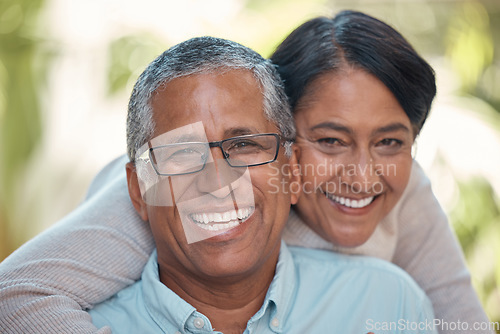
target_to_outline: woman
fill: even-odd
[[[475,295],[458,246],[419,166],[412,162],[411,147],[426,118],[435,93],[434,76],[432,70],[397,32],[380,21],[360,13],[345,11],[332,19],[318,18],[303,24],[281,44],[271,58],[283,77],[297,123],[297,143],[304,184],[301,200],[292,211],[284,236],[290,244],[377,256],[394,262],[410,273],[431,298],[437,318],[446,321],[487,321]],[[29,332],[33,323],[44,332],[60,332],[70,327],[73,333],[94,329],[87,314],[81,310],[106,299],[138,278],[153,246],[151,234],[135,215],[127,194],[122,160],[109,165],[96,179],[90,189],[91,195],[81,207],[63,223],[38,238],[5,261],[2,269],[6,278],[0,285],[0,294],[9,298],[9,307],[19,302],[24,305],[11,313],[6,313],[2,321],[11,332]],[[57,324],[43,320],[61,312],[66,316]],[[45,268],[44,276],[34,273],[38,267]],[[47,274],[47,264],[57,269]],[[13,319],[24,318],[22,325]],[[441,333],[452,332],[440,327]]]
[[[297,144],[300,148],[298,159],[302,169],[303,192],[289,219],[285,233],[288,243],[311,247],[320,247],[351,254],[367,254],[386,259],[405,269],[427,293],[434,306],[436,318],[455,323],[466,318],[470,324],[487,320],[471,287],[460,249],[449,228],[446,218],[431,192],[429,182],[416,162],[412,162],[412,146],[428,115],[436,90],[433,70],[414,50],[400,34],[379,20],[358,12],[345,11],[332,18],[315,18],[301,25],[286,38],[272,55],[271,60],[277,65],[293,110],[297,131]],[[454,332],[441,325],[438,329],[443,333]]]
[[[433,70],[411,47],[400,34],[383,23],[360,13],[346,11],[339,14],[333,20],[326,18],[317,18],[307,22],[292,32],[278,48],[271,59],[277,66],[284,81],[295,117],[297,129],[297,143],[300,148],[300,160],[305,188],[297,208],[298,213],[314,231],[336,245],[350,247],[362,245],[372,235],[377,225],[393,208],[401,196],[408,180],[412,164],[411,147],[426,119],[436,92]],[[329,166],[326,173],[320,173],[321,166]],[[350,197],[354,205],[345,203]],[[306,166],[317,166],[312,171]],[[339,204],[331,206],[330,201]]]

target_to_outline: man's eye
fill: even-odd
[[[201,156],[203,153],[191,148],[186,148],[175,151],[170,157],[171,160],[172,158],[176,159],[184,157],[194,157]]]
[[[157,150],[155,153],[155,160],[157,163],[180,162],[194,159],[198,159],[203,156],[203,152],[200,151],[193,148],[181,148],[183,149],[169,150]]]
[[[234,150],[232,151],[251,150],[256,150],[263,149],[262,145],[254,141],[250,140],[241,140],[233,142],[227,150],[229,151]]]
[[[252,141],[240,141],[233,144],[233,147],[244,147],[253,146],[257,146],[257,143],[256,143]]]

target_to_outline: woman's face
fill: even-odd
[[[362,70],[350,68],[331,74],[327,74],[314,81],[299,102],[295,115],[297,130],[297,142],[303,185],[303,192],[296,206],[296,210],[306,224],[322,237],[338,246],[353,247],[361,245],[370,237],[377,225],[393,208],[401,196],[408,182],[412,164],[411,149],[414,137],[414,132],[409,119],[395,97],[385,85],[374,76]]]

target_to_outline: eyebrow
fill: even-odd
[[[328,129],[346,133],[347,134],[353,134],[353,130],[350,128],[346,126],[333,122],[323,122],[314,126],[309,130],[313,131],[319,129]]]
[[[226,138],[239,136],[251,134],[256,134],[260,133],[256,128],[242,127],[234,127],[236,128],[231,128],[224,131],[224,137]]]
[[[379,134],[393,132],[398,131],[402,131],[408,133],[410,133],[411,132],[409,128],[403,124],[398,122],[395,122],[377,129],[373,131],[373,134]]]
[[[313,131],[319,129],[328,129],[337,131],[352,135],[354,132],[352,128],[333,122],[323,122],[314,126],[309,130]],[[390,132],[401,131],[408,133],[411,132],[409,128],[403,124],[399,122],[395,122],[379,128],[373,131],[373,134],[390,133]]]
[[[179,135],[170,137],[167,141],[171,144],[183,143],[192,142],[207,142],[204,136],[200,137],[199,135],[193,134],[181,134]],[[252,134],[256,134],[261,133],[256,128],[244,127],[234,127],[236,128],[231,128],[224,131],[224,138],[228,138]]]
[[[194,134],[185,134],[174,136],[168,139],[168,142],[171,143],[180,143],[191,142],[206,141],[204,136],[197,135],[193,133]]]

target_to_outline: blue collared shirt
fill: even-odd
[[[370,331],[376,334],[387,333],[438,333],[433,327],[433,313],[431,305],[425,294],[405,272],[390,263],[370,257],[344,255],[326,251],[287,246],[282,243],[275,276],[269,288],[263,306],[248,322],[244,334],[278,333],[289,334],[293,333],[322,334],[330,333],[351,334],[365,334]],[[156,250],[149,259],[140,280],[90,311],[93,323],[98,327],[111,326],[113,333],[141,333],[196,334],[219,333],[212,328],[210,320],[160,282]]]

